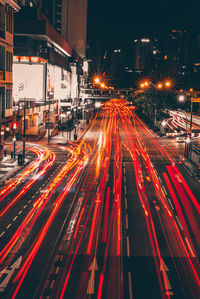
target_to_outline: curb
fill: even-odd
[[[189,165],[184,161],[186,160],[182,160],[182,164],[185,169],[190,175],[191,176],[198,177],[198,172],[193,171]]]
[[[16,166],[19,168],[17,169],[16,169],[11,172],[10,173],[5,179],[0,182],[0,187],[2,187],[6,185],[10,179],[15,177],[19,171],[25,168],[30,162],[30,160],[28,160],[28,161],[24,163],[22,167]]]

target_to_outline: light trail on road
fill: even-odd
[[[35,262],[46,239],[51,241],[50,228],[56,224],[55,220],[62,208],[64,203],[70,198],[68,209],[62,212],[66,213],[63,224],[58,230],[54,245],[46,266],[42,272],[42,278],[34,294],[34,298],[64,298],[127,298],[127,285],[129,297],[141,298],[140,292],[150,294],[146,285],[152,284],[156,288],[154,297],[167,298],[179,294],[183,297],[191,294],[192,298],[197,298],[200,290],[200,265],[198,260],[200,243],[199,236],[199,222],[200,204],[191,187],[192,181],[184,176],[179,157],[176,152],[162,142],[142,121],[131,107],[123,99],[112,99],[104,104],[102,110],[98,112],[91,127],[82,139],[75,144],[70,142],[66,148],[71,152],[71,157],[49,184],[44,193],[35,200],[31,209],[22,223],[0,254],[0,262],[5,263],[5,268],[11,265],[24,242],[47,206],[51,207],[51,211],[33,240],[12,280],[13,287],[10,293],[11,298],[15,298],[25,290],[26,281],[36,266]],[[147,247],[146,256],[141,257],[149,264],[144,271],[149,272],[149,277],[153,277],[149,284],[142,277],[140,282],[144,290],[139,290],[136,264],[136,260],[140,254],[137,243],[142,238],[141,244]],[[59,187],[60,193],[53,201],[53,194]],[[69,192],[72,188],[76,189],[70,196]],[[130,227],[130,223],[135,223],[136,227]],[[132,267],[126,266],[132,262]],[[65,187],[60,183],[65,182]],[[136,218],[135,222],[130,218]]]

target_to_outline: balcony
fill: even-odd
[[[42,112],[50,110],[49,109],[49,105],[50,104],[50,109],[55,109],[56,108],[56,104],[55,103],[49,103],[49,104],[40,104],[39,105],[35,104],[35,107],[26,108],[26,115],[29,115],[36,114],[42,111]],[[23,116],[24,114],[24,109],[22,108],[18,110],[18,116]]]

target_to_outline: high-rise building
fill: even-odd
[[[185,69],[185,65],[188,59],[188,38],[187,33],[185,29],[175,28],[170,30],[166,36],[165,43],[163,51],[166,71],[170,71],[172,73],[179,72],[177,73],[182,72],[184,76],[184,68],[181,72],[181,70],[184,66]]]
[[[4,132],[8,132],[11,128],[12,117],[13,113],[12,88],[13,79],[12,78],[12,72],[13,50],[13,25],[14,13],[20,9],[17,3],[19,1],[7,0],[0,0],[0,158],[2,154],[2,142]]]
[[[62,7],[61,34],[77,52],[83,59],[86,55],[86,46],[87,24],[87,0],[62,0]]]
[[[72,47],[83,59],[86,55],[86,44],[87,22],[87,0],[20,0],[21,4],[25,6],[30,6],[39,5],[43,12],[46,16],[51,24]]]
[[[150,71],[152,67],[152,58],[153,46],[152,41],[150,38],[142,37],[144,38],[136,39],[134,41],[134,68],[136,71],[137,72],[145,72],[143,73]]]

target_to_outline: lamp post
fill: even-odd
[[[50,100],[47,102],[49,103],[48,107],[49,105],[48,119],[48,145],[50,141]]]
[[[189,143],[187,139],[186,138],[185,145],[185,150],[184,155],[188,160],[188,145]],[[187,112],[183,110],[180,111],[184,113],[185,113],[185,118],[186,122],[185,126],[186,134],[187,137],[188,128],[187,121]],[[181,97],[181,100],[180,101],[184,100],[184,96],[181,96],[179,98]]]
[[[14,155],[13,156],[15,160],[16,146],[16,135],[14,135],[13,140],[13,151]]]
[[[190,108],[191,115],[190,116],[190,139],[191,141],[192,131],[192,122],[193,108],[193,90],[191,87],[190,92],[190,97],[191,95],[190,99],[191,103]]]
[[[153,84],[152,82],[148,80],[143,80],[145,81],[140,82],[140,87],[142,90],[147,89],[152,87],[158,90],[169,89],[172,87],[172,82],[168,80],[163,82],[158,82],[157,84]],[[154,126],[156,126],[157,120],[157,108],[155,108],[154,119]]]
[[[23,162],[25,162],[25,144],[26,130],[26,109],[25,102],[26,104],[25,99],[26,99],[24,96],[24,113],[23,128]]]
[[[190,125],[189,138],[186,139],[185,154],[185,155],[187,158],[188,161],[190,151],[191,151],[192,132],[192,124],[193,108],[193,90],[191,87],[190,91],[190,95],[189,93],[190,97]],[[180,95],[179,98],[179,99],[182,103],[185,99],[185,95]],[[186,134],[188,133],[187,130],[187,113],[186,116]]]

